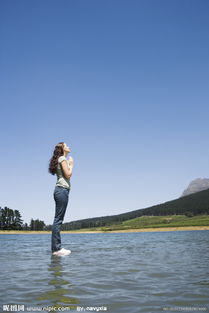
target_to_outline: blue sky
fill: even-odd
[[[209,71],[209,36],[208,1],[180,0],[104,0],[57,1],[49,0],[22,0],[16,1],[6,0],[0,2],[0,48],[1,154],[0,206],[19,210],[24,221],[29,223],[31,218],[44,220],[46,224],[52,224],[55,207],[53,194],[56,178],[48,173],[48,163],[57,142],[64,141],[70,146],[75,165],[71,179],[71,188],[68,207],[64,222],[85,218],[117,214],[143,208],[179,197],[190,181],[199,177],[209,177],[209,148],[208,141],[209,125],[208,120],[209,112],[208,93]]]

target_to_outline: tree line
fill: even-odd
[[[22,217],[19,211],[20,210],[13,210],[5,206],[4,208],[0,207],[0,230],[45,230],[46,226],[44,222],[38,219],[34,220],[35,219],[31,219],[29,226],[27,223],[23,223]]]

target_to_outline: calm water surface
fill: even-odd
[[[72,253],[68,256],[62,257],[52,256],[50,251],[51,241],[51,234],[36,234],[0,235],[0,257],[1,269],[0,312],[3,312],[3,304],[25,305],[25,307],[44,307],[61,306],[64,312],[79,311],[93,312],[87,307],[101,308],[106,306],[107,310],[99,312],[125,312],[129,313],[142,312],[175,312],[179,311],[194,312],[209,312],[209,231],[204,231],[179,231],[163,232],[129,233],[69,234],[61,234],[63,247],[70,249]]]

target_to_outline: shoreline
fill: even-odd
[[[209,226],[191,226],[185,227],[187,226],[182,226],[180,227],[165,227],[153,228],[133,229],[121,230],[105,231],[101,231],[97,230],[93,231],[83,231],[79,230],[75,231],[60,231],[61,234],[69,234],[73,233],[76,234],[99,233],[120,233],[139,232],[150,232],[169,231],[186,231],[205,230],[209,230]],[[3,234],[51,234],[51,231],[25,231],[19,230],[21,231],[15,230],[0,230],[0,235]]]

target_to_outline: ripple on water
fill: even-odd
[[[0,285],[4,303],[22,303],[34,305],[74,305],[75,310],[76,305],[91,306],[107,306],[110,313],[132,313],[145,312],[154,313],[163,311],[163,307],[200,305],[209,306],[208,296],[209,292],[209,277],[207,261],[209,257],[209,231],[196,232],[169,232],[165,233],[155,232],[151,233],[95,234],[66,234],[62,237],[65,247],[72,249],[72,254],[65,258],[51,258],[50,243],[50,236],[42,235],[31,236],[23,235],[14,240],[8,235],[1,243],[0,259],[2,267],[1,276],[5,284]]]

